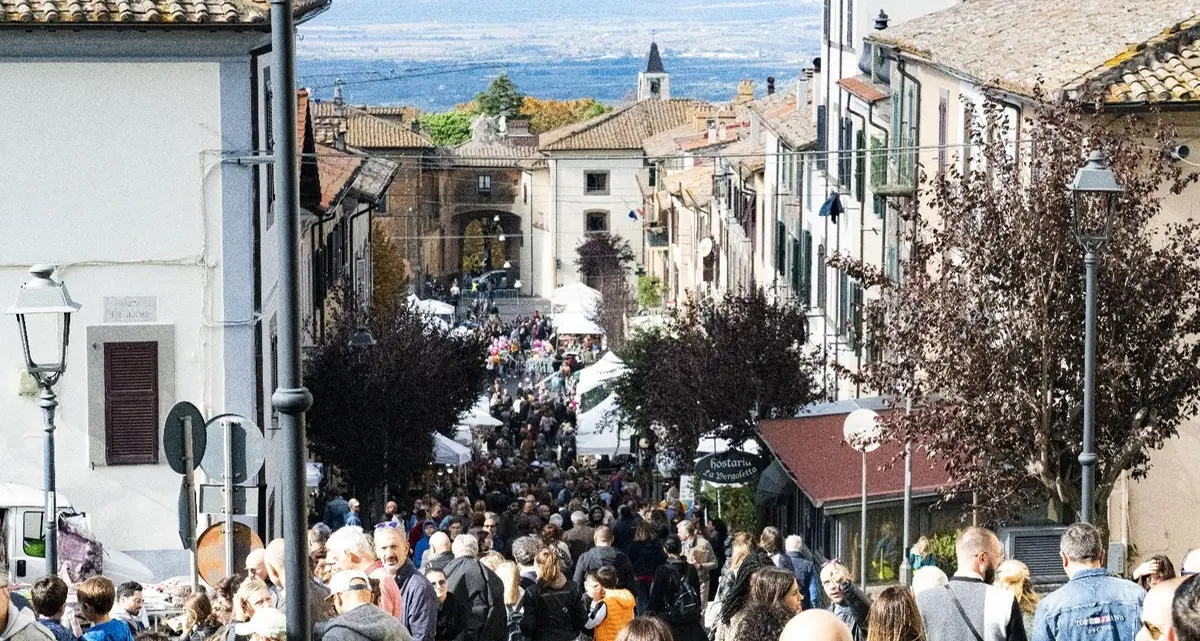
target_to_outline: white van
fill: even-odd
[[[17,484],[0,483],[0,572],[6,572],[11,584],[18,587],[28,586],[45,574],[44,492],[40,489]],[[153,582],[153,573],[141,563],[120,552],[103,550],[103,574],[117,584],[127,581],[136,581],[143,584]],[[57,508],[59,515],[68,517],[71,523],[90,537],[86,514],[77,511],[65,496],[57,494]],[[60,546],[60,563],[64,561]]]

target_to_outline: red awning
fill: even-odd
[[[843,441],[843,426],[846,415],[855,408],[852,404],[831,404],[829,413],[811,412],[798,418],[763,420],[760,424],[762,436],[772,451],[795,478],[800,489],[814,505],[820,507],[827,503],[854,500],[861,498],[861,454]],[[868,470],[868,496],[875,499],[902,495],[904,487],[904,468],[902,458],[886,469],[880,470],[902,453],[902,446],[892,442],[885,442],[875,451],[867,454]],[[929,458],[922,450],[913,450],[913,494],[934,494],[949,483],[950,479],[942,464]],[[880,416],[886,416],[895,410],[878,409]]]

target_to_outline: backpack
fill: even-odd
[[[521,630],[521,623],[525,615],[523,604],[523,593],[522,596],[522,602],[514,606],[505,606],[507,618],[506,635],[505,637],[506,641],[527,641],[527,638]]]
[[[668,605],[668,616],[671,622],[677,624],[684,624],[700,620],[700,597],[696,590],[688,580],[685,573],[673,568],[676,575],[676,590],[672,600]]]

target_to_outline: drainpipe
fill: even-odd
[[[893,49],[893,54],[897,63],[897,69],[902,78],[900,99],[903,100],[905,93],[905,81],[912,82],[916,87],[915,124],[913,140],[908,141],[909,145],[915,148],[920,146],[921,97],[922,83],[907,71],[905,61],[899,57],[897,50]],[[917,176],[914,169],[913,184],[914,196],[910,199],[913,217],[912,223],[912,232],[915,236],[917,228],[917,212],[918,204],[915,194],[917,186]]]

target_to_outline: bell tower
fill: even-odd
[[[656,42],[652,42],[645,71],[638,74],[638,101],[655,99],[662,100],[670,100],[670,94],[669,75],[665,70],[658,46]]]

